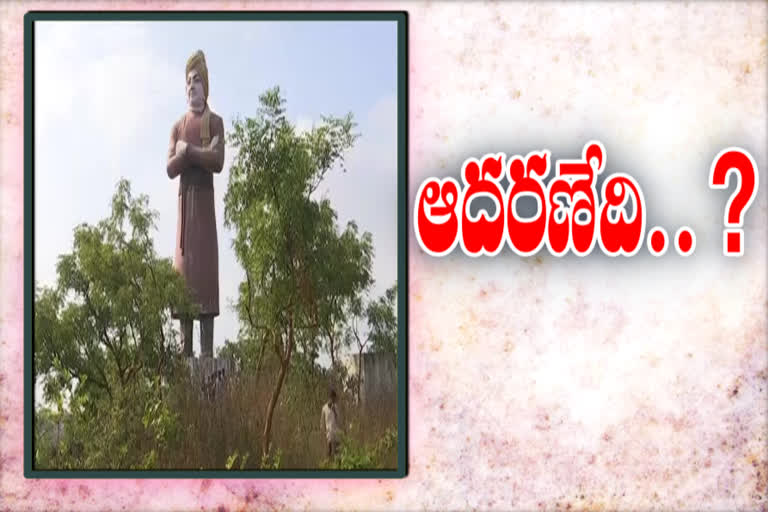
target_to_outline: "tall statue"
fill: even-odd
[[[188,59],[186,66],[186,93],[188,110],[172,127],[168,153],[167,174],[171,180],[179,176],[178,213],[174,267],[180,272],[192,294],[193,301],[199,306],[201,356],[213,357],[213,331],[214,319],[219,313],[218,250],[214,197],[213,175],[222,171],[224,156],[224,128],[222,118],[211,111],[207,103],[209,92],[208,70],[203,52],[199,50]],[[193,318],[174,311],[172,317],[179,319],[184,355],[190,358],[193,354],[192,345]]]

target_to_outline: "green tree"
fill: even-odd
[[[194,312],[181,276],[173,268],[170,260],[157,257],[150,234],[157,214],[150,210],[147,196],[132,197],[129,182],[121,180],[112,199],[110,216],[95,225],[83,224],[75,227],[72,253],[60,255],[57,265],[57,281],[53,287],[40,287],[36,289],[34,319],[35,345],[34,357],[35,377],[42,379],[46,399],[62,412],[62,400],[67,400],[68,418],[80,417],[85,422],[109,416],[116,420],[133,403],[154,393],[161,398],[163,383],[177,362],[178,346],[170,319],[171,306],[176,305],[183,311]],[[95,430],[82,430],[82,450],[87,450]],[[70,432],[77,432],[77,428],[70,425]]]
[[[360,298],[349,303],[346,313],[347,317],[345,336],[345,345],[355,345],[357,349],[357,373],[355,381],[357,403],[360,404],[361,394],[362,370],[362,354],[370,342],[370,338],[362,333],[361,325],[364,321],[363,301]]]
[[[336,353],[347,343],[344,337],[344,329],[350,310],[360,303],[362,293],[372,285],[373,281],[370,270],[372,265],[373,249],[372,235],[366,232],[359,236],[357,224],[350,222],[344,232],[337,238],[335,232],[330,232],[323,235],[328,242],[316,256],[318,260],[326,262],[318,273],[318,288],[322,294],[322,300],[318,302],[318,318],[321,323],[321,335],[325,338],[326,344],[325,348],[331,360],[332,369],[336,367]],[[352,284],[352,293],[348,293]]]
[[[396,312],[397,282],[392,287],[386,290],[383,296],[369,302],[364,306],[362,301],[359,297],[349,302],[345,312],[346,323],[345,340],[345,345],[355,345],[357,349],[357,366],[356,395],[358,403],[360,402],[362,371],[362,356],[366,348],[371,347],[374,351],[391,354],[396,368],[397,360],[397,323]]]
[[[385,291],[384,295],[368,304],[366,311],[366,315],[370,331],[368,335],[370,341],[373,349],[378,352],[382,352],[391,354],[396,368],[397,362],[398,328],[396,307],[397,305],[397,281],[394,285]]]
[[[265,351],[270,346],[279,360],[279,370],[265,414],[262,453],[269,454],[273,416],[297,343],[305,356],[316,354],[322,332],[332,332],[339,305],[360,293],[370,282],[370,264],[373,252],[370,234],[358,234],[355,224],[349,224],[341,235],[336,223],[336,213],[327,199],[317,200],[311,196],[329,171],[337,165],[343,166],[343,153],[353,146],[356,137],[351,113],[342,118],[324,117],[320,125],[301,135],[285,117],[285,102],[278,88],[272,88],[260,96],[260,108],[256,117],[235,121],[230,139],[238,152],[230,172],[224,212],[226,225],[234,229],[234,251],[245,272],[245,280],[240,285],[237,306],[241,323],[241,339],[249,343],[259,343],[259,365]]]

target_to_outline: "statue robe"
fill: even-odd
[[[213,181],[213,173],[221,173],[223,161],[224,135],[223,120],[211,111],[209,130],[211,139],[218,134],[217,150],[204,159],[197,158],[188,151],[178,166],[168,165],[168,177],[173,179],[180,174],[178,204],[177,229],[174,266],[184,278],[195,302],[200,308],[200,314],[217,316],[219,312],[218,250]],[[169,149],[169,160],[174,156],[177,141],[181,140],[198,147],[205,146],[201,134],[202,114],[188,111],[172,128]],[[178,314],[174,310],[173,317],[178,319]]]

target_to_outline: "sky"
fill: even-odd
[[[328,196],[338,213],[340,229],[354,219],[361,230],[372,232],[374,243],[374,298],[394,283],[397,276],[397,33],[396,22],[237,22],[35,22],[35,157],[35,280],[38,285],[54,285],[57,256],[72,251],[73,229],[82,222],[95,223],[109,215],[110,201],[120,177],[129,179],[134,195],[148,194],[151,207],[159,213],[154,239],[157,255],[172,258],[175,245],[178,181],[167,178],[166,161],[171,127],[186,111],[184,85],[186,60],[199,48],[205,52],[209,73],[209,106],[223,118],[227,131],[235,118],[256,117],[259,94],[278,85],[286,101],[287,117],[301,129],[308,129],[324,115],[340,116],[352,111],[361,136],[345,157],[348,173],[330,172],[319,192]],[[235,151],[227,142],[223,173],[214,177],[219,250],[220,315],[215,322],[214,351],[223,346],[225,339],[236,341],[239,323],[231,307],[237,297],[237,288],[244,276],[231,247],[233,233],[223,226],[223,200]],[[199,354],[199,326],[195,323],[194,351]]]

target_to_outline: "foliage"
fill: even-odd
[[[278,448],[274,455],[263,454],[261,460],[260,469],[271,470],[275,470],[280,469],[282,453]]]
[[[398,330],[396,304],[397,306],[397,282],[393,286],[386,290],[385,294],[369,304],[366,309],[366,314],[368,322],[370,328],[369,337],[374,351],[392,354],[396,367],[397,359]]]
[[[43,378],[46,399],[55,401],[65,390],[73,395],[83,394],[93,400],[105,397],[113,399],[118,389],[135,380],[152,379],[171,371],[176,345],[170,321],[170,307],[175,304],[182,310],[193,310],[182,280],[168,259],[159,259],[155,253],[150,233],[156,213],[149,210],[147,196],[133,198],[127,181],[121,180],[112,201],[111,216],[94,226],[83,224],[74,229],[73,253],[60,256],[57,266],[57,284],[53,287],[41,287],[36,290],[34,326],[35,338],[35,375]]]
[[[239,454],[238,450],[235,450],[234,454],[228,457],[225,467],[228,470],[235,468],[235,463],[240,455]],[[239,469],[243,470],[244,469],[251,453],[247,452],[240,459]]]
[[[345,312],[345,318],[344,345],[349,346],[355,346],[357,350],[357,376],[350,384],[355,387],[358,403],[361,398],[361,385],[363,378],[361,366],[363,354],[367,348],[377,352],[391,354],[395,369],[397,365],[397,314],[396,310],[397,288],[397,282],[387,290],[383,296],[371,301],[364,308],[362,299],[358,297],[348,302]],[[364,322],[367,332],[365,332],[360,328]]]
[[[328,469],[353,470],[364,469],[383,469],[386,465],[386,458],[396,451],[397,445],[397,432],[396,428],[388,428],[376,442],[365,444],[349,436],[343,437],[339,453],[335,459],[329,463],[325,463],[324,467]]]
[[[270,454],[264,461],[260,452],[266,408],[272,394],[262,383],[274,381],[279,372],[279,364],[273,356],[259,379],[244,374],[232,376],[211,400],[201,393],[194,380],[184,375],[176,375],[162,393],[153,393],[149,386],[142,395],[126,389],[126,399],[117,400],[113,408],[105,400],[91,413],[73,402],[59,414],[55,407],[36,413],[35,444],[37,468],[93,469],[156,469],[160,468],[253,470],[266,469],[305,469],[319,467],[325,456],[325,434],[320,424],[320,409],[326,399],[327,385],[336,378],[331,370],[319,368],[303,374],[293,370],[287,378],[274,424]],[[350,442],[369,448],[397,423],[396,403],[390,401],[373,404],[368,410],[356,406],[353,395],[336,384],[339,395],[339,410]],[[373,466],[396,467],[396,446],[382,453]],[[358,460],[356,464],[360,468],[364,461]]]
[[[312,364],[319,351],[320,331],[332,332],[339,315],[338,305],[362,292],[371,282],[372,239],[369,233],[360,235],[355,224],[351,222],[340,235],[336,223],[336,214],[328,200],[314,200],[312,195],[328,172],[339,163],[343,168],[343,153],[352,146],[356,138],[351,114],[342,118],[324,117],[322,124],[301,135],[285,117],[285,101],[276,87],[259,96],[261,105],[257,117],[235,121],[230,139],[237,151],[225,197],[225,224],[235,232],[233,244],[236,256],[245,271],[246,279],[240,286],[237,307],[241,322],[241,342],[258,348],[241,347],[239,356],[254,365],[259,372],[268,346],[277,356],[280,367],[267,408],[262,453],[268,453],[273,415],[297,345],[307,362]]]
[[[147,447],[162,444],[175,433],[175,417],[163,402],[164,389],[179,364],[178,347],[170,320],[171,306],[190,312],[194,311],[185,286],[169,260],[156,257],[150,233],[157,213],[150,211],[147,196],[132,197],[129,182],[121,180],[113,197],[110,216],[95,225],[81,224],[74,229],[73,252],[59,256],[56,285],[52,287],[40,287],[36,290],[34,323],[35,341],[35,375],[42,380],[46,400],[56,408],[42,415],[56,419],[59,438],[63,429],[65,433],[55,452],[41,453],[66,467],[80,468],[145,467],[155,465],[159,453]]]
[[[44,410],[37,413],[39,418],[55,416],[59,429],[58,435],[54,437],[44,429],[36,430],[36,467],[41,468],[72,469],[148,469],[162,464],[173,451],[179,428],[175,416],[159,399],[158,389],[135,382],[123,388],[116,389],[113,399],[94,398],[86,393],[75,393],[67,410]]]

